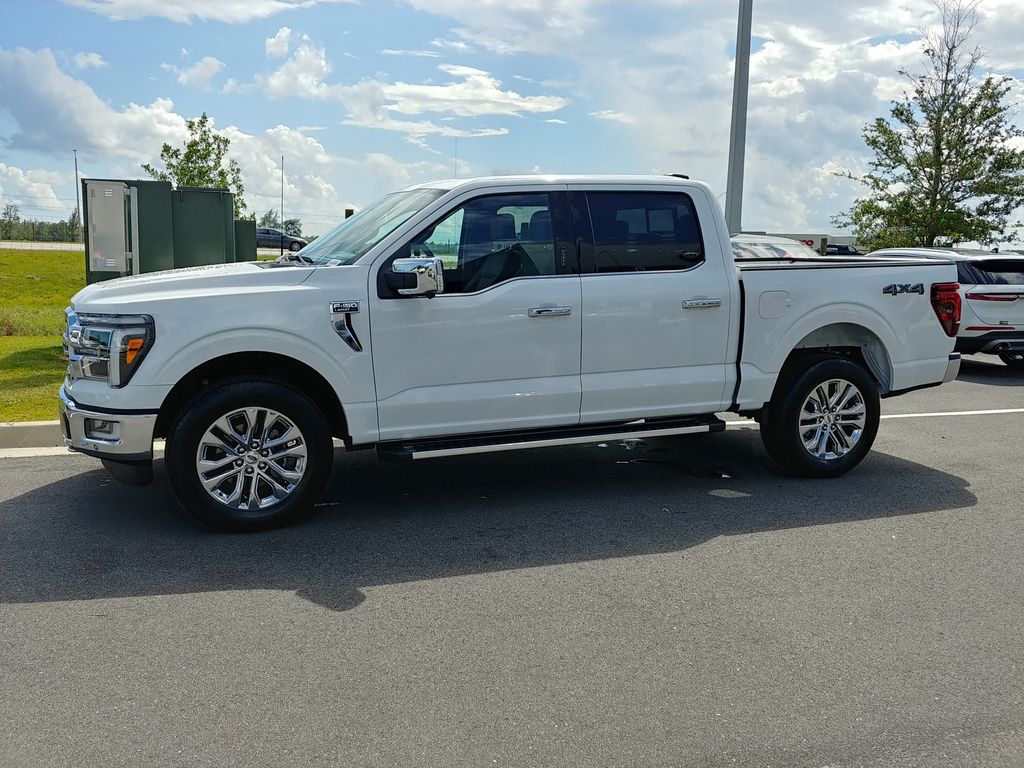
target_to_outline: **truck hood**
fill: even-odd
[[[248,293],[296,286],[308,279],[314,270],[303,266],[259,266],[254,262],[239,263],[183,268],[115,279],[92,284],[78,292],[71,300],[76,310],[98,312],[143,311],[130,306],[166,299],[206,295]]]

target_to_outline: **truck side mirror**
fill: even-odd
[[[443,263],[439,257],[420,258],[398,258],[393,261],[390,268],[385,274],[385,281],[388,287],[402,296],[425,296],[429,298],[444,291]]]

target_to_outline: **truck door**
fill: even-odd
[[[570,185],[573,213],[581,237],[583,314],[581,423],[716,412],[729,402],[734,374],[726,364],[729,357],[731,283],[737,278],[727,270],[718,232],[710,225],[706,234],[701,232],[699,209],[708,209],[708,201],[672,187],[628,190]]]
[[[454,206],[397,251],[375,265],[371,285],[371,336],[381,441],[578,424],[580,403],[581,292],[567,192],[560,190],[478,193]],[[439,256],[444,262],[444,291],[433,298],[402,297],[389,292],[381,276],[395,258],[408,255]]]

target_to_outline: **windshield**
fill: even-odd
[[[331,266],[352,264],[398,227],[447,191],[440,189],[417,189],[388,195],[360,211],[302,249],[301,254],[303,260],[319,265]]]
[[[735,260],[766,259],[807,258],[820,258],[820,254],[803,243],[766,242],[760,243],[733,240],[731,244]]]

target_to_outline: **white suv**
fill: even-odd
[[[954,261],[957,267],[962,303],[962,318],[957,336],[956,351],[966,354],[996,354],[1008,365],[1017,369],[1024,369],[1024,254],[1014,253],[1003,254],[964,249],[908,249],[894,248],[875,251],[870,256],[924,256]]]

